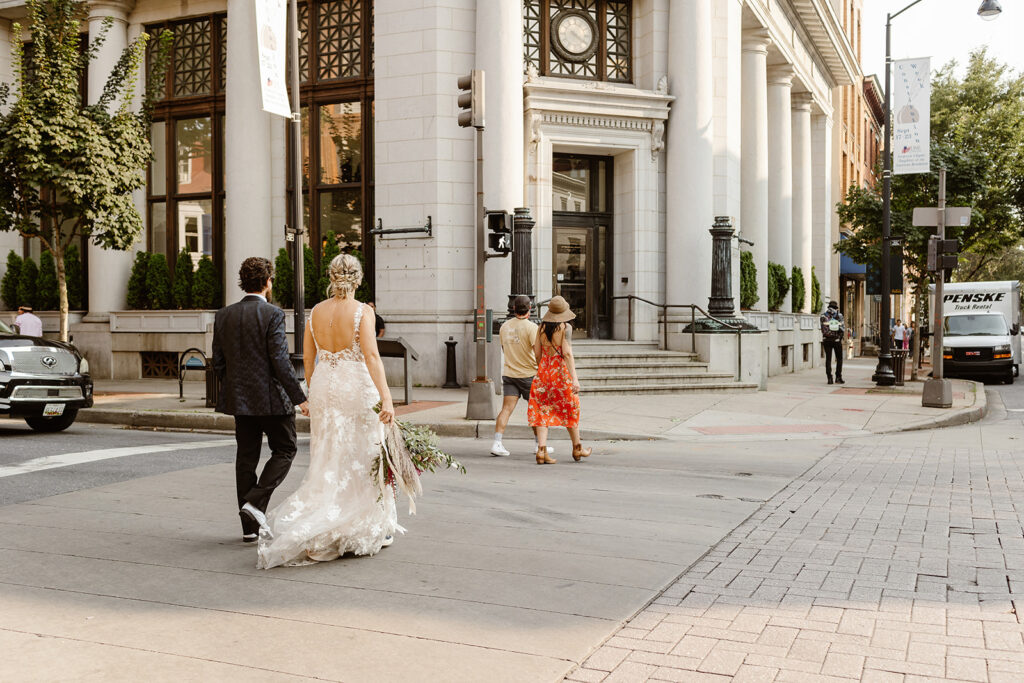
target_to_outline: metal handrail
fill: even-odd
[[[741,382],[742,374],[742,326],[733,324],[717,318],[713,316],[697,304],[671,304],[657,303],[635,295],[623,295],[610,298],[614,301],[624,299],[628,301],[628,309],[627,320],[629,341],[635,341],[633,325],[633,300],[639,301],[655,307],[659,309],[659,323],[662,328],[662,348],[668,350],[667,312],[669,308],[689,308],[691,312],[691,350],[696,353],[696,337],[695,312],[699,311],[707,318],[716,322],[726,328],[735,331],[737,338],[737,367],[736,380]]]

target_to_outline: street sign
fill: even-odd
[[[945,212],[945,227],[965,227],[970,225],[971,213],[971,207],[946,207]],[[912,225],[922,227],[938,227],[938,209],[934,207],[918,207],[913,209]]]

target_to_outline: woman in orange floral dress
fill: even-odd
[[[531,387],[528,411],[528,422],[536,431],[538,446],[536,457],[537,464],[553,464],[557,461],[548,455],[546,440],[549,426],[565,426],[573,443],[573,457],[576,462],[591,454],[592,448],[583,448],[579,435],[580,404],[578,395],[580,387],[575,368],[571,345],[572,328],[569,322],[575,318],[564,297],[552,297],[533,348],[538,362],[538,370]]]

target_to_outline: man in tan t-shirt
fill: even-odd
[[[532,382],[537,370],[537,363],[533,348],[538,334],[538,325],[529,320],[531,302],[528,296],[518,296],[513,301],[513,312],[516,316],[502,324],[499,333],[504,360],[502,372],[503,405],[496,419],[494,440],[490,453],[496,456],[509,456],[509,452],[502,444],[503,433],[520,397],[528,401]]]

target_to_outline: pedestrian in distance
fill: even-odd
[[[43,336],[43,329],[41,319],[33,313],[32,307],[27,305],[18,307],[18,314],[13,321],[21,335],[40,338]]]
[[[902,349],[907,348],[903,345],[906,337],[906,329],[901,320],[897,319],[896,323],[893,329],[893,333],[892,337],[893,341],[893,348]]]
[[[820,317],[820,325],[823,339],[822,341],[825,353],[826,362],[825,366],[828,385],[835,383],[841,384],[845,383],[842,377],[843,355],[843,341],[845,333],[843,315],[840,313],[838,303],[834,301],[830,301],[827,308]],[[833,354],[835,358],[835,382],[833,381],[832,364]]]
[[[330,261],[328,298],[312,308],[305,330],[304,372],[309,389],[310,443],[309,466],[297,490],[267,514],[268,530],[259,537],[257,567],[298,566],[333,560],[346,554],[373,555],[393,543],[395,532],[405,532],[398,524],[395,497],[389,486],[370,477],[375,459],[381,456],[382,426],[394,420],[394,406],[378,350],[373,309],[354,298],[364,275],[358,258],[343,253]]]
[[[535,461],[540,465],[557,463],[550,456],[547,449],[548,429],[553,426],[565,426],[573,443],[572,457],[577,462],[591,454],[592,448],[583,448],[579,433],[580,407],[579,395],[580,385],[575,366],[571,343],[572,327],[569,323],[576,317],[563,297],[555,296],[550,301],[534,345],[534,351],[538,367],[530,392],[528,415],[529,424],[536,429],[538,444]]]
[[[496,420],[494,439],[490,452],[493,456],[509,456],[510,452],[505,448],[502,439],[509,420],[520,398],[529,402],[533,380],[537,373],[537,359],[534,349],[538,334],[538,325],[529,319],[532,306],[530,298],[521,294],[513,300],[513,317],[504,322],[499,331],[499,336],[503,355],[502,382],[503,403]],[[552,452],[553,448],[547,447],[548,454]],[[538,429],[534,428],[535,436]]]
[[[246,295],[238,302],[220,309],[215,316],[213,346],[213,367],[223,384],[218,396],[216,411],[234,416],[237,449],[235,466],[237,498],[245,542],[256,542],[260,528],[266,528],[266,512],[272,493],[284,481],[296,453],[295,406],[308,416],[308,404],[289,357],[284,310],[267,302],[272,290],[273,266],[266,258],[250,257],[243,262],[239,271],[239,285]],[[265,434],[272,455],[260,474],[256,473]]]
[[[373,309],[375,321],[375,338],[381,338],[385,335],[386,329],[385,321],[377,312],[375,302],[371,300],[366,303],[372,309]]]

